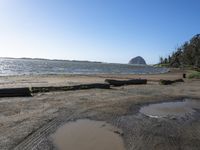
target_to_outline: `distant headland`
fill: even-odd
[[[146,65],[146,61],[144,60],[145,59],[140,56],[136,56],[138,57],[132,58],[129,62],[129,64],[144,65]]]

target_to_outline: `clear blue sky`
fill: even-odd
[[[82,60],[86,60],[121,63],[127,63],[131,58],[139,55],[145,58],[148,64],[157,63],[160,56],[166,56],[172,52],[177,46],[188,40],[194,35],[200,32],[200,0],[0,0],[0,57],[33,57],[57,59]]]

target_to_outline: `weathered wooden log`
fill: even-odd
[[[182,79],[176,79],[178,80],[174,80],[174,82],[184,82],[184,80]]]
[[[0,89],[0,97],[22,97],[31,96],[31,92],[30,92],[29,88],[8,88],[4,89]]]
[[[137,84],[135,85],[140,84],[147,84],[147,80],[145,79],[138,79],[124,80],[120,80],[106,79],[105,82],[106,82],[113,86],[117,86],[130,85],[134,85]]]
[[[178,82],[184,82],[184,80],[182,79],[178,79],[176,80],[161,80],[158,82],[162,85],[168,85]]]
[[[169,85],[173,83],[174,83],[174,81],[168,80],[161,80],[158,82],[162,85]]]
[[[186,74],[185,73],[182,75],[184,79],[185,77],[186,79]]]
[[[110,87],[110,85],[109,84],[99,83],[94,83],[92,84],[85,84],[70,86],[64,86],[56,87],[52,86],[46,87],[32,87],[31,90],[32,93],[46,92],[61,91],[78,90],[89,89],[97,88],[100,89],[109,89]]]

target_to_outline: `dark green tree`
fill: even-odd
[[[160,63],[164,64],[168,64],[172,67],[186,67],[188,66],[196,68],[200,68],[200,34],[197,34],[190,40],[186,42],[181,46],[176,49],[172,54],[167,57],[169,58],[164,58],[160,57]]]

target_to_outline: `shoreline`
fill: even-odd
[[[132,75],[153,75],[164,74],[170,72],[170,69],[172,68],[166,68],[164,69],[168,69],[168,70],[160,72],[156,72],[142,73],[75,73],[77,72],[73,73],[66,73],[68,72],[64,73],[40,73],[24,74],[18,74],[20,75],[12,74],[14,75],[10,74],[1,74],[0,77],[12,77],[27,76],[57,76],[55,75],[62,76],[73,76],[71,75],[78,76],[90,76],[105,75],[116,75],[114,76],[121,75],[127,75],[125,76]]]
[[[156,81],[154,82],[158,82],[160,78],[161,79],[175,80],[176,79],[182,78],[182,74],[186,72],[183,70],[175,69],[175,72],[173,68],[173,71],[168,70],[170,71],[164,73],[150,74],[48,74],[28,75],[20,75],[4,76],[0,76],[0,88],[11,88],[24,87],[41,86],[68,86],[80,84],[100,83],[104,83],[105,78],[106,79],[117,79],[122,80],[131,79],[135,79],[139,78],[146,79],[151,82]]]

